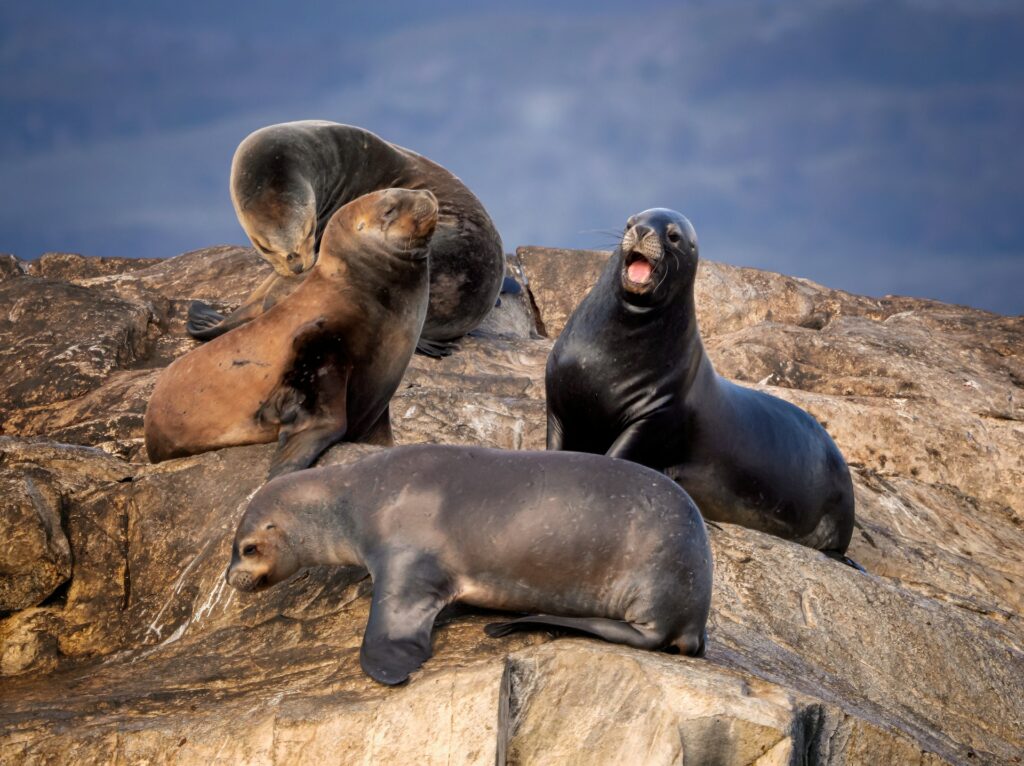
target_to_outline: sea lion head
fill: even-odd
[[[366,194],[346,204],[333,215],[325,231],[320,253],[349,252],[376,254],[389,253],[410,261],[427,259],[427,248],[437,225],[438,203],[433,193],[428,190],[413,190],[397,188],[389,188]]]
[[[315,198],[312,188],[304,179],[296,179],[280,185],[268,185],[255,194],[243,200],[236,199],[236,210],[238,217],[254,246],[279,274],[286,277],[293,277],[311,268],[315,262],[316,224],[317,220]]]
[[[262,491],[253,498],[237,529],[232,551],[232,558],[225,577],[229,584],[241,591],[251,592],[264,589],[287,579],[302,567],[302,559],[290,534],[292,515],[285,507],[285,498],[272,490],[268,493]]]
[[[617,253],[620,259],[620,279],[624,297],[630,303],[647,305],[671,300],[691,283],[695,275],[698,258],[697,234],[689,220],[676,211],[656,207],[632,216],[627,220],[625,231]]]

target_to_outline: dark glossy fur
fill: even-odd
[[[831,437],[811,415],[786,401],[734,384],[716,374],[705,352],[698,331],[694,301],[694,283],[698,260],[696,235],[688,220],[674,211],[655,209],[634,216],[627,227],[659,238],[664,255],[656,265],[651,283],[657,287],[642,294],[626,289],[624,265],[637,256],[618,247],[597,283],[573,313],[552,351],[547,364],[548,449],[599,453],[632,460],[668,473],[690,493],[706,518],[745,525],[835,554],[844,554],[850,542],[854,518],[854,496],[848,467]]]

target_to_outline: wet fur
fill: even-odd
[[[677,212],[658,209],[635,215],[598,282],[573,313],[552,350],[547,365],[548,448],[598,453],[632,460],[666,472],[690,493],[707,519],[741,524],[827,551],[845,553],[853,531],[854,499],[849,469],[831,437],[811,415],[786,401],[733,383],[718,376],[706,354],[698,332],[693,292],[698,260],[697,236],[689,222]],[[631,229],[636,226],[657,237],[661,252],[645,292],[635,293],[625,286],[626,259],[636,252],[657,256],[654,246],[640,243]],[[677,244],[667,239],[671,231],[681,235]]]

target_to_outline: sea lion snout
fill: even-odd
[[[250,523],[243,517],[233,548],[231,562],[226,573],[226,580],[234,588],[247,592],[262,590],[288,578],[300,568],[299,562],[287,538],[273,520],[261,520],[258,524]]]
[[[307,268],[303,258],[299,253],[291,252],[286,257],[287,268],[294,274],[297,275],[303,273]]]
[[[420,238],[427,238],[432,235],[437,223],[438,213],[438,203],[434,194],[428,190],[391,189],[388,200],[392,207],[389,211],[393,220],[393,225],[408,229],[408,235]]]
[[[659,234],[651,227],[641,224],[636,224],[628,228],[623,237],[621,248],[623,255],[623,285],[630,292],[646,292],[653,288],[655,272],[664,255],[664,249]]]
[[[232,566],[226,571],[226,580],[230,585],[238,590],[245,592],[253,592],[260,588],[265,581],[265,576],[256,577],[251,572],[239,570]]]
[[[379,202],[381,210],[379,214],[388,240],[406,246],[402,248],[411,251],[424,247],[428,243],[434,232],[438,221],[438,203],[434,194],[428,190],[395,189],[386,190]]]

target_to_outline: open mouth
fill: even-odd
[[[628,283],[633,286],[642,287],[646,287],[651,283],[654,273],[654,264],[642,253],[638,251],[632,251],[626,256],[624,270],[624,275]]]

